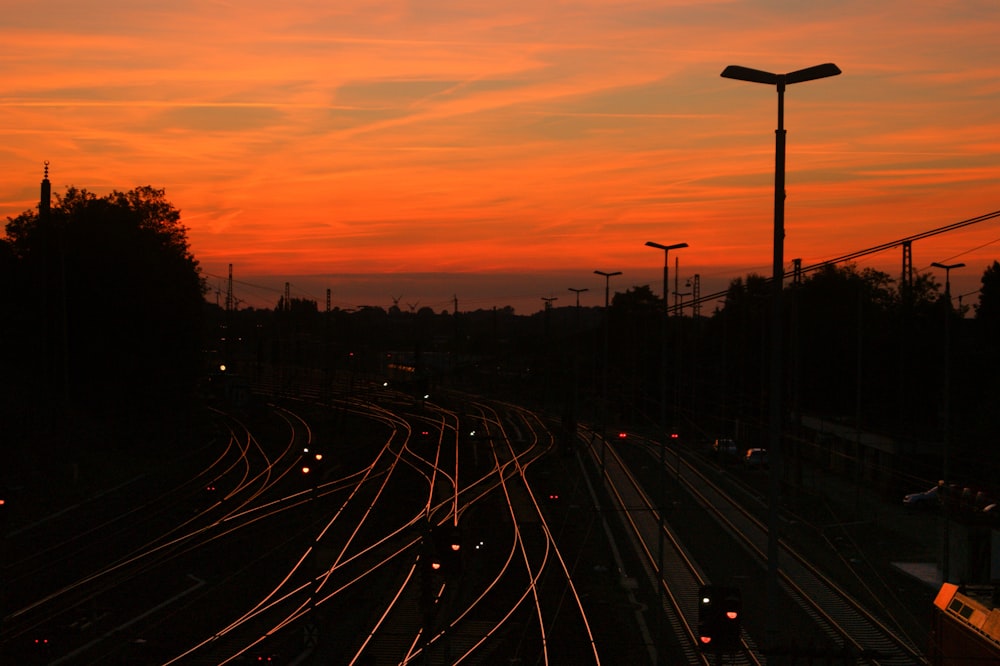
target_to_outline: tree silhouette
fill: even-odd
[[[18,326],[5,330],[8,345],[23,352],[12,370],[18,384],[28,388],[23,397],[50,405],[46,419],[70,411],[94,413],[115,417],[148,418],[153,407],[165,413],[189,396],[202,369],[200,356],[205,287],[197,263],[188,246],[186,228],[181,224],[179,211],[166,199],[162,190],[146,186],[101,197],[82,189],[68,188],[45,215],[30,210],[8,220],[6,246],[17,292],[7,294],[6,300],[19,306]]]
[[[981,322],[990,336],[995,335],[1000,328],[1000,262],[995,261],[984,270],[981,280],[981,287],[978,303],[975,307],[976,319]]]

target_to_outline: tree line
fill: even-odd
[[[540,405],[569,419],[657,428],[666,399],[669,427],[684,431],[691,440],[735,435],[749,447],[766,444],[771,287],[767,278],[754,274],[732,280],[724,297],[708,315],[692,316],[690,307],[664,320],[664,302],[645,284],[615,293],[609,308],[563,306],[521,317],[509,309],[435,313],[427,307],[413,313],[396,307],[322,311],[309,299],[279,300],[274,309],[213,312],[218,326],[227,333],[228,345],[216,345],[216,353],[251,378],[277,367],[322,369],[326,378],[338,372],[387,373],[386,352],[402,354],[422,379],[421,386],[450,385],[477,391],[502,393],[507,397]],[[940,469],[946,360],[950,367],[950,425],[953,465],[971,475],[1000,467],[1000,450],[992,443],[1000,426],[998,373],[1000,361],[1000,262],[983,267],[979,300],[974,306],[954,304],[931,273],[919,274],[905,290],[887,273],[850,264],[827,265],[785,285],[783,309],[784,407],[789,424],[805,414],[895,439],[930,476]]]

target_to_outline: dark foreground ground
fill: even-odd
[[[784,501],[793,517],[784,536],[868,606],[879,610],[920,648],[925,648],[933,600],[941,580],[937,565],[942,530],[940,516],[932,512],[915,513],[904,510],[900,498],[883,496],[872,489],[818,470],[807,470],[801,489],[787,494]],[[64,510],[122,484],[132,483],[164,466],[179,465],[217,436],[210,418],[195,419],[171,434],[171,441],[148,445],[163,433],[137,433],[108,441],[95,430],[28,447],[8,457],[0,481],[5,488],[5,530],[13,530]],[[586,521],[579,520],[583,509],[591,500],[591,492],[583,483],[576,460],[553,454],[532,472],[539,478],[549,477],[563,499],[563,506],[551,508],[561,519],[560,528],[580,549],[576,564],[584,596],[602,599],[603,617],[598,632],[601,644],[609,636],[618,636],[613,663],[640,663],[648,658],[643,635],[635,625],[635,596],[628,587],[630,574],[638,578],[637,564],[626,555],[626,572],[617,572],[600,524],[588,512]],[[766,474],[741,477],[761,494],[766,494]]]

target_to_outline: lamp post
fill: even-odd
[[[604,323],[604,348],[602,402],[601,465],[601,475],[603,481],[605,473],[605,455],[608,408],[607,410],[608,392],[609,321],[609,314],[610,278],[622,274],[622,271],[607,272],[595,270],[595,274],[605,277],[606,284],[605,288]]]
[[[942,578],[944,582],[950,582],[950,477],[950,407],[951,321],[952,311],[950,289],[950,270],[964,267],[965,263],[957,263],[948,265],[932,261],[932,266],[945,270],[946,276],[944,297],[945,301],[945,331],[944,352],[943,403],[942,407],[943,415],[943,487],[939,488],[942,504],[943,523]]]
[[[541,297],[545,303],[544,308],[544,336],[545,358],[543,378],[543,404],[548,404],[549,396],[548,392],[549,388],[549,383],[551,359],[550,348],[550,314],[552,307],[552,303],[558,299],[558,297]]]
[[[593,272],[598,275],[604,276],[606,278],[605,299],[605,308],[609,307],[609,286],[610,278],[616,276],[623,274],[621,271],[607,272],[596,270]]]
[[[660,381],[661,403],[661,437],[659,467],[659,517],[657,569],[658,573],[658,593],[659,603],[657,611],[657,621],[659,645],[657,651],[657,662],[659,662],[662,648],[663,615],[663,577],[664,515],[666,497],[665,484],[665,452],[669,436],[667,418],[667,394],[666,385],[668,344],[667,339],[669,308],[668,294],[669,276],[669,250],[688,248],[687,242],[668,245],[647,241],[644,245],[664,251],[663,284],[663,311],[661,321],[661,376]],[[680,477],[681,463],[679,442],[675,442],[676,464],[676,472],[678,483],[678,496],[680,491]]]
[[[682,249],[688,247],[688,243],[675,243],[671,245],[664,245],[650,241],[646,241],[646,247],[651,247],[663,251],[663,317],[660,321],[660,360],[661,364],[660,375],[660,421],[663,425],[663,432],[660,447],[660,489],[661,501],[664,494],[663,487],[663,469],[665,462],[664,458],[668,435],[667,428],[667,323],[670,316],[670,301],[667,297],[670,283],[670,251]],[[678,442],[675,442],[677,457],[677,474],[678,492],[680,491],[681,469],[681,449]],[[676,427],[677,414],[671,414],[670,423],[671,431]]]
[[[575,293],[576,299],[575,311],[577,348],[574,354],[573,398],[570,413],[570,418],[566,428],[572,432],[566,434],[568,441],[567,448],[571,450],[572,444],[575,440],[576,432],[576,425],[579,406],[580,381],[579,376],[580,356],[582,351],[580,309],[580,294],[590,290],[587,288],[569,288],[569,290]]]
[[[569,290],[575,293],[576,297],[576,308],[580,308],[580,293],[589,291],[589,288],[569,288]]]
[[[673,294],[678,301],[676,305],[674,306],[678,308],[678,316],[683,317],[684,297],[692,295],[692,292],[684,292],[674,291]]]
[[[782,413],[781,381],[782,377],[781,352],[782,348],[781,329],[782,322],[781,299],[783,288],[784,268],[783,261],[786,133],[784,127],[784,92],[787,85],[839,75],[841,71],[834,63],[827,63],[783,74],[778,74],[735,65],[726,66],[721,77],[775,86],[778,97],[775,156],[773,245],[771,324],[771,348],[769,390],[769,424],[768,455],[771,466],[769,483],[767,604],[768,612],[768,634],[776,634],[779,542],[777,509],[780,479],[783,472],[781,454],[782,425],[780,421]]]

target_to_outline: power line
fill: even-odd
[[[899,239],[847,254],[802,268],[801,273],[816,271],[828,266],[846,262],[861,257],[885,251],[905,244],[969,226],[1000,217],[1000,210],[995,211]],[[695,302],[699,304],[716,300],[728,294],[728,290],[707,295]],[[786,271],[782,277],[786,278],[792,275],[793,271]],[[984,247],[998,241],[994,240],[979,247]],[[769,284],[773,278],[766,278],[765,282]],[[672,311],[677,308],[671,308]]]

